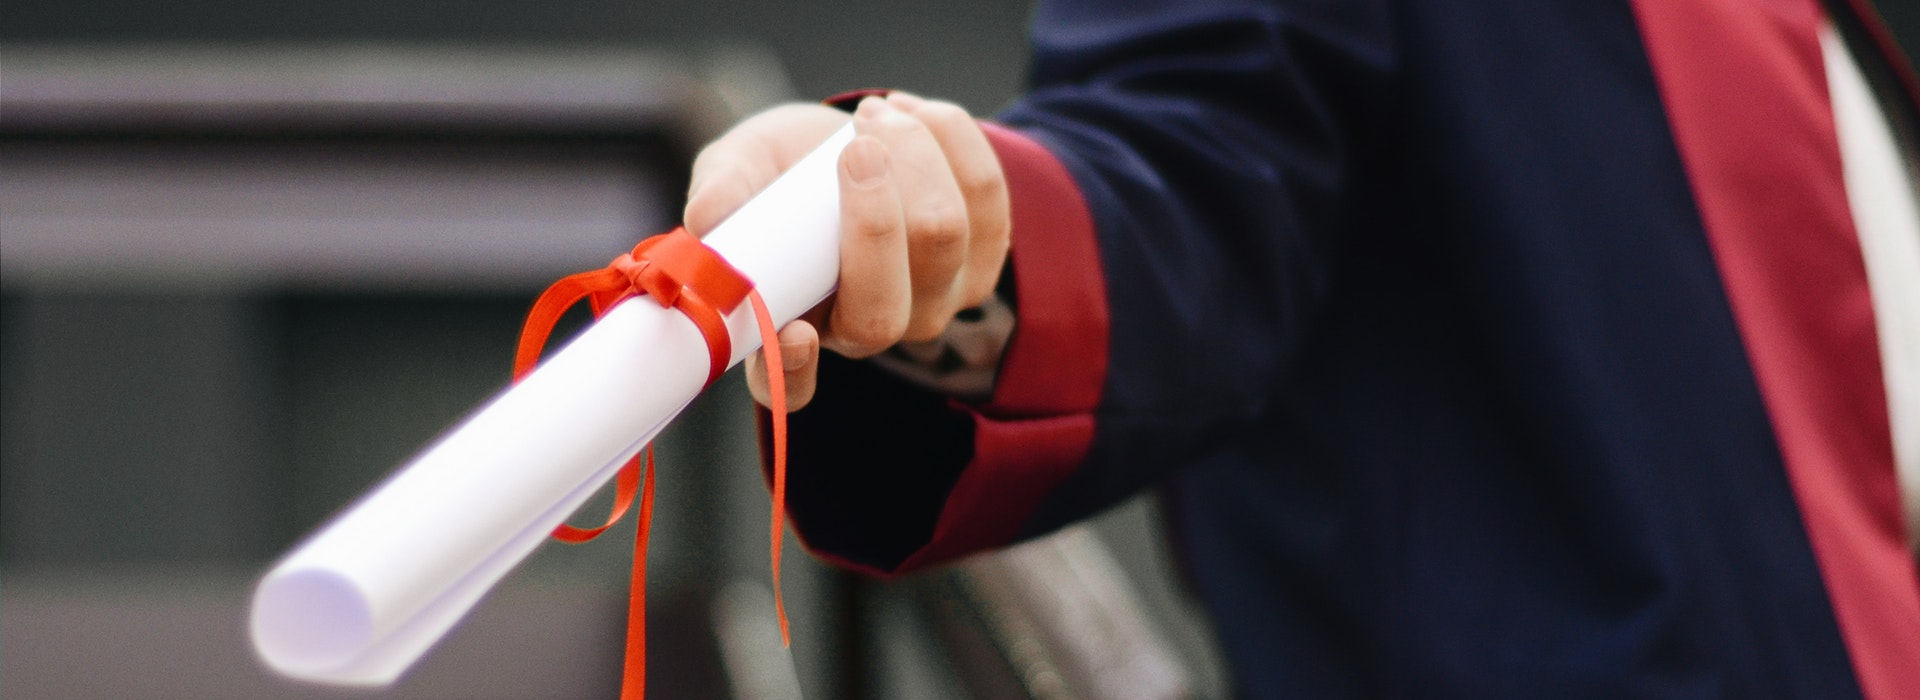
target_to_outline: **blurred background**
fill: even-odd
[[[12,0],[0,5],[0,622],[0,674],[8,698],[564,698],[613,696],[618,680],[631,521],[590,546],[545,545],[413,672],[387,692],[345,691],[291,684],[261,669],[244,640],[250,584],[276,556],[506,384],[514,341],[529,301],[553,278],[593,266],[676,221],[691,154],[735,119],[771,104],[869,86],[903,86],[990,114],[1020,89],[1028,1],[783,3],[768,0],[509,2],[498,0],[172,0]],[[789,547],[786,591],[796,633],[791,653],[779,648],[766,572],[765,509],[745,391],[736,372],[694,405],[664,439],[652,565],[652,687],[657,697],[1221,697],[1227,686],[1204,625],[1176,584],[1149,496],[1054,538],[901,581],[877,582],[825,568]],[[1890,24],[1913,46],[1920,3],[1883,2]]]
[[[0,672],[7,698],[612,698],[618,685],[632,521],[589,546],[545,545],[400,683],[385,692],[347,691],[284,682],[259,666],[244,637],[251,584],[277,556],[506,384],[519,324],[533,297],[555,277],[594,266],[677,220],[691,155],[734,120],[771,104],[869,86],[905,86],[991,114],[1020,88],[1027,1],[806,3],[595,0],[562,3],[426,0],[264,1],[14,0],[0,5],[0,617]],[[651,688],[657,697],[1071,697],[1220,695],[1224,686],[1203,627],[1172,580],[1149,500],[1034,546],[901,581],[875,582],[818,565],[790,542],[785,586],[795,634],[791,653],[779,647],[766,564],[766,505],[745,389],[736,372],[697,403],[661,441],[660,503],[650,560]]]

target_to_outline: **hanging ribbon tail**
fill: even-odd
[[[790,646],[790,637],[781,584],[781,564],[784,535],[784,512],[787,456],[786,451],[787,407],[783,358],[776,330],[770,313],[757,290],[750,290],[748,294],[762,339],[762,354],[768,382],[772,429],[773,459],[773,474],[770,551],[771,555],[771,576],[783,646]]]
[[[645,676],[647,650],[646,639],[646,562],[655,491],[655,472],[651,445],[646,452],[646,466],[635,539],[630,587],[626,645],[623,671],[622,700],[643,700],[645,693]]]

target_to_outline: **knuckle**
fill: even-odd
[[[944,333],[957,310],[952,302],[951,294],[946,294],[926,303],[924,308],[918,308],[902,331],[900,340],[907,342],[925,342],[937,339]]]
[[[689,198],[683,211],[683,220],[695,234],[704,234],[733,212],[751,193],[741,192],[741,183],[736,180],[723,180],[705,185],[699,192]]]
[[[924,251],[931,253],[943,253],[963,248],[970,228],[964,205],[956,206],[952,204],[942,203],[918,207],[910,214],[908,229],[914,245]]]
[[[831,328],[827,338],[822,338],[822,345],[827,345],[837,353],[853,359],[861,359],[893,346],[905,334],[908,321],[908,309],[901,304],[897,310],[894,305],[862,305],[862,307],[835,307],[829,321]]]
[[[969,201],[1004,207],[1008,193],[1006,183],[997,161],[988,158],[988,162],[969,162],[955,165],[956,178]]]
[[[934,321],[923,321],[912,326],[903,333],[901,340],[905,342],[916,343],[926,342],[938,339],[944,330],[944,324]]]
[[[873,241],[882,241],[895,237],[900,227],[900,223],[896,218],[876,213],[869,215],[851,217],[849,229],[854,237],[862,240]]]
[[[906,318],[883,314],[850,320],[839,332],[843,352],[857,358],[871,356],[899,342],[907,330]]]

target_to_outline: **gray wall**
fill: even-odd
[[[821,97],[847,89],[879,86],[907,88],[956,100],[976,111],[992,112],[1019,88],[1024,60],[1024,24],[1030,3],[1026,0],[785,2],[768,0],[570,0],[560,3],[515,2],[511,0],[341,0],[326,2],[279,2],[248,0],[12,0],[0,4],[0,42],[39,41],[164,42],[327,42],[344,41],[639,45],[696,48],[718,42],[743,42],[769,47],[787,67],[800,97]]]
[[[238,0],[14,0],[0,5],[0,42],[29,40],[234,42],[291,41],[402,41],[696,46],[717,41],[737,41],[769,46],[790,70],[799,96],[815,97],[857,87],[903,87],[958,101],[977,112],[991,112],[1019,89],[1024,53],[1023,26],[1030,0],[978,0],[965,2],[861,0],[786,3],[774,0],[575,0],[564,3],[526,3],[507,0],[345,0],[309,3]],[[1906,47],[1920,46],[1920,1],[1876,0],[1882,14]]]

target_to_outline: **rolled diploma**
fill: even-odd
[[[620,303],[518,384],[508,389],[289,554],[263,577],[254,594],[250,627],[255,650],[268,666],[287,676],[323,683],[386,685],[396,679],[446,633],[498,582],[682,410],[701,390],[710,367],[706,343],[695,325],[678,311],[641,298]],[[850,125],[838,131],[703,240],[756,284],[778,326],[791,321],[832,293],[839,272],[837,155],[854,136]],[[735,364],[762,344],[750,305],[743,303],[727,317]]]

